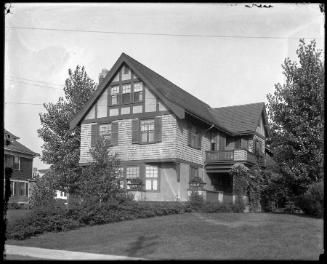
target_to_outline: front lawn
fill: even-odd
[[[47,233],[22,241],[10,240],[6,243],[16,245],[89,252],[103,254],[121,255],[151,259],[307,259],[318,260],[323,248],[323,220],[292,215],[257,213],[242,214],[232,213],[215,213],[211,214],[197,213],[180,214],[119,222],[82,228],[65,232],[55,233]]]

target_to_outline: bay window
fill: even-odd
[[[118,102],[119,86],[115,86],[111,88],[111,105],[117,105],[118,103]]]
[[[134,84],[134,89],[133,98],[134,102],[139,102],[143,101],[143,86],[141,82],[137,83]]]
[[[122,102],[123,104],[127,104],[130,103],[131,91],[131,85],[129,84],[125,84],[127,85],[123,85],[122,88]]]

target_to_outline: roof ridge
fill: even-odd
[[[181,90],[182,92],[186,93],[191,96],[198,101],[204,104],[209,108],[211,108],[210,105],[209,105],[195,96],[183,89],[174,83],[158,73],[153,70],[140,62],[133,58],[127,54],[123,52],[122,55],[125,55],[127,58],[132,60],[139,64],[143,67],[144,67],[148,70],[162,78],[166,81],[173,85],[177,88]]]
[[[255,103],[251,103],[245,104],[234,105],[219,107],[214,107],[211,109],[215,109],[228,108],[232,107],[245,106],[259,104],[266,104],[263,102],[259,102]]]

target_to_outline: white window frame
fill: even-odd
[[[148,191],[159,191],[159,168],[158,166],[146,165],[145,168],[145,190]],[[150,183],[150,189],[148,184],[148,183]],[[156,185],[155,183],[156,181]]]

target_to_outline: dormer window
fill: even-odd
[[[111,105],[117,105],[118,103],[118,102],[119,86],[115,86],[111,88]]]
[[[135,83],[134,86],[134,93],[133,98],[134,96],[134,102],[139,102],[143,101],[143,85],[140,81],[139,83]]]
[[[129,84],[125,84],[127,85],[123,85],[122,90],[122,102],[123,104],[127,104],[130,103],[131,91],[131,85]]]

